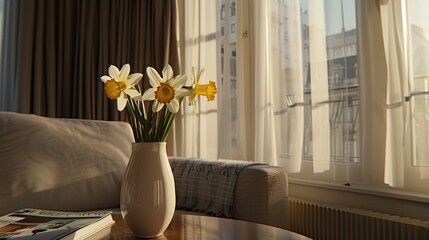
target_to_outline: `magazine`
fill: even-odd
[[[0,240],[45,240],[64,239],[68,240],[75,239],[84,239],[113,224],[114,222],[110,211],[73,212],[51,211],[50,210],[30,209],[23,209],[0,217]]]

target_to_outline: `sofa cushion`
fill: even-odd
[[[0,181],[0,216],[22,208],[38,208],[69,211],[82,211],[94,209],[113,208],[118,207],[121,181],[131,153],[131,143],[134,139],[130,125],[124,122],[48,118],[35,115],[6,112],[0,112],[0,166],[1,170]]]

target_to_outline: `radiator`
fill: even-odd
[[[296,199],[289,199],[289,230],[302,234],[316,240],[369,240],[373,239],[378,240],[429,240],[429,222],[420,220],[361,210],[327,206],[323,206],[319,204],[307,202]]]

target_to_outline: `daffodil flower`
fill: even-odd
[[[145,91],[142,97],[143,100],[154,100],[154,103],[152,109],[153,112],[158,112],[166,105],[169,111],[173,113],[178,113],[180,103],[179,98],[189,95],[189,90],[182,88],[187,79],[185,75],[179,75],[173,78],[173,71],[170,65],[164,67],[162,73],[163,77],[162,78],[154,68],[150,67],[147,68],[147,73],[150,83],[152,87]]]
[[[198,95],[202,96],[206,96],[208,101],[214,100],[215,99],[215,95],[217,92],[217,90],[215,82],[209,80],[209,84],[199,84],[201,77],[204,72],[204,68],[202,69],[197,73],[196,69],[194,68],[193,67],[193,71],[194,85],[192,86],[192,90],[189,97],[189,105],[194,105],[196,100],[196,96]]]
[[[120,71],[115,65],[111,65],[108,70],[110,76],[102,76],[101,79],[105,84],[105,90],[107,97],[113,100],[117,99],[117,106],[119,111],[122,111],[125,107],[128,100],[126,95],[128,95],[132,98],[137,100],[141,99],[141,95],[139,91],[135,89],[135,85],[139,82],[143,75],[140,73],[136,73],[129,75],[130,69],[130,64],[124,64]]]

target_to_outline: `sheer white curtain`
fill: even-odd
[[[328,75],[324,5],[324,1],[316,0],[311,0],[307,2],[308,12],[307,26],[309,35],[307,39],[303,39],[302,16],[302,1],[297,0],[279,1],[254,1],[254,26],[255,76],[253,80],[256,86],[255,97],[255,117],[256,121],[255,130],[255,160],[283,166],[290,172],[301,172],[304,145],[305,123],[304,115],[307,110],[309,115],[313,120],[306,132],[311,135],[312,142],[311,147],[312,157],[312,168],[314,172],[322,172],[330,170],[331,147],[329,90],[328,83]],[[310,97],[312,101],[305,100],[304,86],[307,79],[311,79]],[[309,51],[306,56],[304,49]],[[307,46],[303,46],[304,42]]]
[[[185,102],[183,110],[177,119],[169,138],[170,154],[178,156],[217,159],[253,160],[254,132],[254,120],[251,116],[253,105],[249,104],[253,97],[253,84],[249,81],[242,80],[250,78],[249,63],[249,41],[247,29],[247,22],[242,19],[247,17],[247,1],[223,0],[211,0],[207,1],[195,0],[179,0],[180,37],[181,59],[182,72],[189,76],[188,83],[191,83],[191,68],[196,67],[197,69],[206,68],[201,82],[215,81],[218,89],[216,101],[208,102],[204,99],[199,99],[197,106],[188,106]],[[235,61],[242,58],[242,61]]]
[[[254,161],[286,166],[291,169],[299,171],[301,167],[304,126],[304,110],[302,105],[291,110],[287,104],[288,97],[300,103],[304,102],[302,54],[302,48],[300,2],[296,0],[289,3],[289,8],[284,12],[283,1],[253,1],[252,15],[254,20],[251,24],[251,36],[255,39],[251,48],[255,53],[252,59],[255,68],[251,80],[255,83],[254,100],[255,136],[254,148],[255,154]],[[289,45],[284,45],[284,27],[290,31]],[[284,155],[279,157],[278,151],[287,148]],[[286,50],[290,56],[287,63],[285,58]],[[288,22],[284,22],[284,14],[288,14]],[[291,64],[290,71],[286,71],[287,64]]]
[[[385,186],[404,187],[408,189],[428,191],[429,178],[428,161],[429,97],[429,69],[424,63],[429,57],[429,43],[422,31],[411,19],[411,1],[294,0],[246,1],[225,0],[201,1],[182,2],[184,37],[185,41],[181,43],[184,62],[182,66],[188,72],[193,65],[210,69],[203,77],[207,80],[216,79],[218,86],[217,106],[201,101],[198,114],[193,114],[193,109],[185,111],[176,128],[176,150],[179,155],[198,157],[239,159],[267,163],[282,166],[293,176],[367,184],[371,186]],[[341,10],[341,15],[353,11],[356,2],[357,29],[351,29],[343,24],[338,32],[332,32],[332,11],[335,7],[342,8],[344,3],[353,6],[352,10]],[[358,61],[353,64],[357,71],[354,75],[341,68],[350,64],[350,59],[357,56]],[[334,85],[336,80],[353,81],[356,95],[351,93],[346,83]],[[354,33],[357,37],[354,45],[344,45]],[[335,41],[342,41],[343,48],[333,48]],[[358,46],[358,52],[353,53],[353,48]],[[233,4],[236,10],[229,12]]]
[[[288,7],[287,12],[280,12],[279,16],[287,14],[289,20],[283,28],[277,29],[281,32],[287,29],[288,35],[288,40],[287,44],[280,45],[283,55],[286,50],[288,53],[288,61],[282,60],[282,69],[289,67],[289,71],[277,71],[282,75],[288,76],[278,76],[275,78],[281,87],[278,87],[279,93],[277,104],[278,108],[274,113],[276,120],[276,124],[278,131],[277,142],[278,148],[283,150],[284,154],[280,156],[283,160],[276,163],[283,166],[291,172],[299,172],[301,168],[301,162],[303,158],[304,128],[304,105],[299,104],[292,108],[292,104],[304,103],[304,69],[303,60],[304,56],[302,36],[301,7],[299,0],[293,0],[288,2]],[[284,36],[280,36],[280,40],[284,42]],[[281,6],[277,6],[279,10]]]
[[[188,76],[187,86],[193,84],[192,69],[194,66],[198,72],[201,69],[206,68],[199,83],[206,84],[209,80],[215,81],[219,89],[219,60],[216,56],[219,51],[219,44],[216,40],[219,33],[217,21],[218,7],[215,1],[185,0],[178,0],[179,11],[179,39],[181,66],[181,73]],[[168,142],[170,155],[188,157],[194,157],[210,159],[218,159],[218,133],[217,129],[218,123],[218,100],[209,102],[204,98],[197,99],[197,106],[189,106],[187,102],[183,102],[183,107],[178,115],[170,133]],[[222,93],[222,88],[217,90]]]
[[[367,51],[360,51],[360,56],[358,64],[358,68],[360,79],[369,79],[369,81],[360,81],[360,104],[362,113],[361,118],[362,159],[365,171],[364,170],[365,180],[371,183],[381,185],[384,181],[383,175],[380,169],[384,169],[384,161],[386,133],[386,113],[385,115],[387,90],[385,86],[387,85],[386,77],[387,67],[384,55],[382,28],[380,13],[380,7],[378,1],[363,1],[358,4],[359,10],[363,14],[358,14],[358,23],[361,27],[358,41],[362,49]]]
[[[424,8],[425,2],[407,1],[357,1],[359,61],[358,60],[360,117],[361,123],[359,129],[362,143],[360,161],[356,163],[352,161],[339,162],[335,161],[337,138],[347,142],[345,133],[339,137],[335,128],[337,103],[346,104],[347,94],[341,97],[338,102],[332,93],[328,64],[330,60],[327,41],[332,39],[328,32],[325,13],[329,14],[328,2],[319,0],[297,1],[287,1],[255,1],[255,63],[255,104],[256,132],[255,141],[256,161],[264,161],[283,166],[290,172],[309,172],[314,174],[310,177],[361,183],[373,186],[391,186],[420,191],[428,191],[429,170],[428,155],[429,98],[427,93],[429,89],[428,67],[420,63],[429,57],[429,40],[426,36],[428,29],[420,17],[420,22],[412,21],[410,16],[416,19],[417,11]],[[301,3],[301,8],[307,3],[308,24],[302,24],[302,13],[296,10]],[[299,155],[309,146],[312,157],[311,165],[305,164],[304,157]],[[298,26],[308,25],[308,43],[298,37],[304,35],[302,27],[297,33]],[[306,91],[311,93],[309,103],[305,96]],[[310,145],[305,138],[306,134],[311,135]],[[302,85],[311,86],[310,90],[302,89]],[[302,124],[310,118],[311,125]],[[285,30],[285,35],[279,36],[281,30]],[[300,56],[307,57],[308,61],[300,59]],[[299,46],[300,41],[309,46]],[[301,70],[309,66],[308,72]],[[303,51],[308,48],[308,56]],[[306,85],[309,78],[312,84]],[[287,20],[280,18],[287,15]]]
[[[363,139],[364,144],[362,150],[368,160],[373,159],[377,156],[385,161],[377,160],[379,166],[373,169],[384,169],[384,172],[378,171],[371,171],[367,168],[368,175],[367,179],[373,185],[387,184],[396,187],[404,187],[408,189],[428,191],[429,177],[429,168],[426,161],[429,157],[427,150],[428,146],[428,136],[427,131],[429,124],[427,119],[428,107],[427,86],[428,80],[427,67],[420,65],[421,57],[425,58],[429,57],[429,53],[422,50],[421,46],[428,46],[427,32],[429,28],[424,25],[426,21],[421,12],[429,4],[425,1],[381,1],[379,6],[382,32],[382,40],[384,61],[380,62],[386,64],[384,75],[377,79],[371,78],[374,85],[373,97],[379,100],[376,108],[364,104],[362,111],[367,112],[377,111],[380,117],[367,122],[363,129],[363,135],[376,128],[377,139],[372,138],[369,133]],[[365,84],[362,92],[368,91],[368,81],[361,81]],[[376,144],[377,148],[367,146],[372,143]],[[370,147],[374,151],[365,151]],[[380,63],[375,64],[381,67]]]
[[[313,156],[313,162],[314,172],[321,172],[329,170],[329,163],[331,158],[330,145],[330,134],[329,103],[329,96],[328,75],[327,64],[326,39],[324,1],[316,0],[311,0],[308,2],[309,30],[309,42],[310,67],[311,88],[312,124]]]
[[[255,111],[254,115],[255,121],[255,161],[260,162],[265,162],[273,164],[277,164],[276,136],[275,129],[274,116],[275,106],[273,106],[274,99],[279,96],[274,96],[282,92],[274,92],[274,89],[278,89],[274,80],[276,76],[282,75],[281,66],[281,56],[273,55],[273,49],[281,50],[279,38],[281,37],[281,29],[279,19],[281,15],[271,16],[271,4],[274,4],[274,1],[254,1],[254,19],[252,33],[255,33],[251,37],[255,38],[253,49],[255,53],[254,58],[254,76],[251,80],[255,85],[254,97]],[[272,33],[278,33],[275,35],[271,35],[271,27],[275,29]]]
[[[410,105],[405,100],[405,96],[409,95],[409,90],[408,86],[409,80],[407,76],[408,72],[407,60],[405,52],[405,32],[403,28],[403,9],[401,5],[401,1],[391,1],[387,4],[381,4],[381,11],[383,35],[383,39],[385,50],[385,55],[387,66],[387,77],[386,120],[386,147],[384,183],[393,186],[400,187],[404,187],[404,168],[406,159],[412,160],[411,149],[411,125],[409,124],[410,118]]]
[[[302,164],[305,133],[311,135],[310,151],[313,155],[311,171],[322,172],[330,169],[330,124],[330,112],[324,14],[324,1],[310,0],[306,5],[310,17],[306,20],[310,37],[306,43],[308,52],[304,53],[302,29],[302,5],[300,0],[245,1],[225,0],[216,1],[181,1],[182,10],[181,39],[183,65],[185,70],[189,69],[191,63],[207,69],[217,69],[217,73],[205,76],[206,80],[216,78],[218,83],[217,114],[217,135],[209,129],[204,133],[200,125],[207,120],[202,118],[204,111],[194,116],[189,112],[183,115],[180,128],[175,128],[180,138],[175,146],[182,145],[175,150],[178,155],[199,157],[205,156],[206,146],[215,147],[214,143],[210,145],[202,145],[207,137],[217,142],[217,158],[240,159],[267,163],[284,166],[291,172],[300,172]],[[311,101],[305,100],[304,85],[312,78]],[[318,121],[313,121],[310,129],[305,129],[304,111]],[[236,16],[229,13],[232,6],[236,7]],[[208,42],[206,36],[216,34],[216,40],[212,38]],[[237,29],[236,34],[231,33],[233,24]],[[237,75],[230,74],[234,67]],[[206,155],[214,158],[216,154]],[[234,49],[237,54],[235,60]]]

